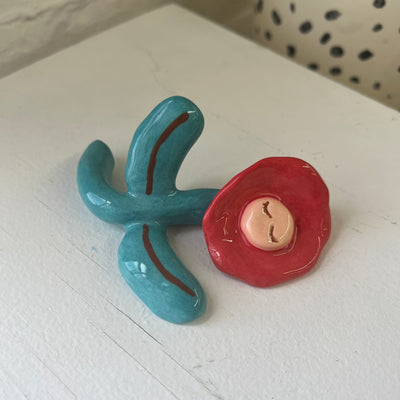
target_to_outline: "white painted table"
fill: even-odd
[[[169,6],[141,17],[59,53],[0,81],[1,188],[0,207],[0,399],[80,399],[84,400],[169,399],[398,399],[400,395],[400,205],[400,117],[397,113],[313,73],[177,7]],[[184,162],[178,182],[182,188],[223,186],[232,176],[259,159],[279,154],[304,158],[318,169],[330,188],[333,232],[317,268],[304,277],[271,289],[256,289],[224,275],[211,264],[200,227],[170,230],[170,239],[178,254],[198,278],[208,295],[209,305],[205,316],[195,323],[179,327],[159,319],[146,309],[122,280],[117,267],[117,250],[124,230],[97,220],[83,205],[76,188],[75,177],[78,158],[89,143],[98,137],[110,146],[116,158],[115,182],[122,189],[124,165],[133,130],[156,104],[173,93],[189,97],[202,109],[206,120],[205,131]]]

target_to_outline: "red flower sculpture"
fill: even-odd
[[[329,205],[329,193],[325,184],[315,169],[303,160],[287,157],[273,157],[261,160],[240,173],[221,189],[207,210],[203,219],[203,229],[207,245],[214,264],[222,271],[255,286],[265,287],[275,285],[306,273],[315,265],[320,254],[329,237],[331,228]]]

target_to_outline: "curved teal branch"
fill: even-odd
[[[128,191],[134,194],[142,193],[151,194],[167,194],[176,190],[175,183],[177,174],[180,166],[187,153],[201,134],[204,125],[204,121],[201,111],[188,99],[176,96],[167,99],[158,105],[140,125],[136,131],[130,147],[126,168],[126,179],[128,187]]]
[[[124,224],[129,220],[126,209],[129,205],[129,201],[124,194],[120,193],[110,186],[109,181],[111,177],[114,166],[114,159],[111,151],[107,145],[98,140],[89,145],[79,161],[77,175],[78,189],[83,200],[92,213],[104,221],[119,224]]]
[[[154,224],[136,224],[129,229],[120,245],[118,253],[119,267],[122,275],[129,286],[151,310],[155,314],[164,319],[174,323],[183,323],[188,322],[202,315],[206,307],[206,297],[204,292],[197,280],[186,268],[172,250],[168,243],[164,225]]]

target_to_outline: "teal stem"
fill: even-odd
[[[201,225],[203,216],[209,205],[218,192],[218,189],[198,189],[183,191],[176,189],[176,179],[178,171],[187,153],[201,134],[204,124],[204,119],[199,109],[189,100],[182,97],[174,96],[160,103],[140,125],[135,133],[129,151],[126,169],[127,192],[121,193],[109,185],[114,165],[114,159],[111,151],[106,144],[98,140],[89,145],[79,161],[77,175],[79,192],[85,204],[93,214],[104,221],[124,226],[127,232],[120,246],[118,255],[120,271],[128,285],[155,314],[164,319],[176,323],[184,323],[198,318],[206,309],[206,297],[199,283],[181,262],[168,244],[166,228],[173,225]]]

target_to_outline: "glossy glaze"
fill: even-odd
[[[185,191],[178,190],[175,184],[177,173],[184,158],[201,133],[204,123],[202,113],[190,100],[176,96],[165,100],[156,107],[137,129],[130,146],[126,169],[127,193],[121,193],[112,188],[109,183],[114,164],[113,156],[107,145],[100,141],[91,143],[80,159],[77,176],[79,192],[87,207],[99,218],[105,221],[123,225],[127,232],[119,247],[118,258],[121,273],[127,283],[141,299],[156,315],[170,322],[181,323],[192,321],[202,315],[206,307],[206,297],[202,288],[194,276],[184,266],[168,244],[166,229],[169,225],[201,224],[202,218],[208,206],[217,193],[217,189],[200,189]]]
[[[281,249],[287,246],[293,238],[295,228],[293,217],[289,211],[282,202],[272,197],[262,197],[252,201],[243,208],[240,219],[240,228],[243,235],[251,244],[260,249],[267,251],[273,251]]]
[[[303,274],[310,270],[315,264],[330,235],[330,218],[328,189],[319,175],[313,167],[301,159],[286,157],[274,157],[261,160],[239,174],[223,187],[211,204],[203,218],[203,229],[210,254],[215,265],[222,271],[255,286],[265,287],[275,285]],[[266,251],[252,245],[247,239],[241,228],[241,217],[248,204],[255,200],[264,197],[277,199],[289,210],[294,219],[295,229],[292,239],[286,247],[275,251]]]

